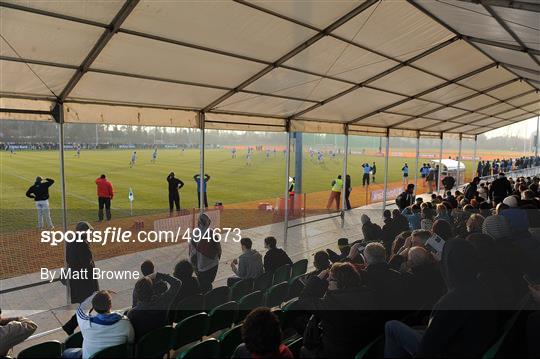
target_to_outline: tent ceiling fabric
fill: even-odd
[[[207,128],[276,131],[292,131],[345,133],[375,136],[393,135],[438,137],[442,131],[472,136],[540,114],[540,3],[497,0],[427,0],[291,1],[251,0],[199,2],[165,1],[61,1],[3,0],[0,4],[2,29],[0,40],[0,93],[3,97],[1,118],[51,120],[43,106],[64,99],[65,122],[131,124],[198,127],[197,110],[206,112]],[[20,110],[37,111],[33,116]]]

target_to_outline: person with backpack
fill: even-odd
[[[401,193],[396,199],[396,204],[401,211],[405,209],[407,207],[413,204],[415,199],[414,196],[414,188],[415,188],[414,184],[409,184],[404,192]]]
[[[198,238],[190,238],[188,247],[189,251],[189,260],[195,269],[196,275],[199,281],[201,292],[204,293],[212,289],[212,284],[215,279],[217,273],[219,262],[222,252],[220,242],[215,240],[210,230],[211,219],[204,213],[199,216],[198,225],[199,233]]]

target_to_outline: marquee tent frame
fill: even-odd
[[[530,0],[369,0],[334,2],[275,2],[268,0],[236,0],[225,2],[175,2],[120,0],[94,3],[90,0],[77,5],[61,1],[1,0],[0,59],[1,82],[0,119],[54,121],[58,123],[63,178],[63,123],[88,123],[199,128],[201,135],[200,170],[204,175],[204,133],[206,129],[331,133],[349,135],[387,137],[386,154],[388,158],[390,136],[417,138],[417,155],[420,137],[441,139],[441,158],[443,133],[459,140],[476,138],[479,134],[540,115],[540,51],[538,21],[540,17],[540,4]],[[65,190],[62,182],[65,227]]]

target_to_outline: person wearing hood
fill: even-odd
[[[43,181],[42,177],[37,176],[34,184],[30,186],[26,193],[26,196],[34,200],[36,206],[38,218],[38,228],[41,229],[44,227],[44,220],[47,224],[51,229],[55,229],[50,215],[49,204],[49,187],[54,184],[54,180],[49,178]]]
[[[157,272],[149,276],[144,277],[138,280],[135,285],[134,292],[137,299],[137,305],[131,309],[126,314],[134,328],[135,334],[135,343],[146,334],[153,330],[164,326],[168,324],[167,314],[169,309],[177,296],[182,284],[180,280],[167,274]],[[168,284],[168,288],[164,292],[158,293],[155,289],[155,282],[163,282]]]
[[[250,238],[245,237],[240,240],[242,252],[238,259],[234,259],[231,263],[231,268],[235,276],[228,278],[227,283],[229,287],[240,280],[249,278],[254,279],[263,273],[263,263],[261,254],[252,248],[252,242]]]
[[[111,291],[103,290],[93,294],[80,304],[77,310],[77,320],[83,337],[82,348],[70,348],[65,350],[62,356],[64,358],[81,358],[86,359],[91,357],[96,353],[106,348],[127,343],[134,343],[135,333],[132,325],[127,317],[118,313],[111,311],[112,307],[112,302]],[[96,315],[89,315],[92,310],[96,312]]]
[[[385,341],[384,358],[412,357],[480,357],[495,340],[498,333],[498,319],[494,304],[489,292],[478,282],[477,275],[480,270],[479,260],[474,246],[465,240],[457,239],[446,243],[443,250],[441,264],[442,272],[447,288],[447,293],[436,303],[430,316],[429,323],[425,331],[416,330],[399,321],[392,320],[385,324]]]
[[[194,238],[190,239],[188,248],[189,252],[189,260],[195,270],[200,286],[201,292],[204,293],[212,289],[212,284],[215,279],[217,273],[219,262],[222,252],[220,242],[214,238],[210,229],[211,219],[204,213],[199,216],[198,227],[200,235],[199,238]]]
[[[379,225],[372,223],[370,218],[366,214],[362,214],[361,216],[362,232],[364,237],[364,241],[366,242],[381,241],[383,233],[381,228]]]

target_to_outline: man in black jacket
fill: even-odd
[[[464,197],[469,200],[473,199],[478,196],[478,185],[480,182],[480,177],[476,177],[466,186],[465,190]]]
[[[278,268],[282,266],[287,264],[292,265],[292,261],[284,250],[276,247],[277,243],[276,238],[271,236],[265,238],[265,248],[268,249],[264,257],[264,261],[263,265],[265,273],[268,272],[274,272]]]
[[[498,320],[496,311],[490,310],[494,308],[493,301],[489,293],[479,282],[477,278],[479,267],[477,254],[472,244],[464,240],[458,239],[446,242],[442,255],[442,272],[448,291],[434,306],[428,326],[424,332],[413,329],[399,321],[390,321],[385,324],[385,350],[384,357],[390,358],[407,357],[480,357],[495,340],[498,330]]]
[[[52,230],[54,227],[50,214],[49,205],[49,187],[54,183],[54,179],[47,178],[44,182],[40,176],[37,176],[34,184],[27,190],[26,195],[28,198],[32,198],[35,202],[37,210],[38,218],[38,228],[42,229],[44,225],[44,219]]]
[[[174,172],[171,172],[167,177],[168,187],[169,201],[170,215],[173,211],[173,204],[176,208],[176,211],[179,212],[180,210],[180,198],[178,190],[182,188],[185,184],[180,179],[176,178]]]
[[[497,204],[500,203],[508,196],[512,193],[512,187],[510,183],[505,174],[500,172],[498,178],[493,181],[490,188],[489,193],[489,198]]]

